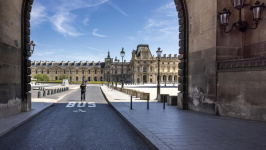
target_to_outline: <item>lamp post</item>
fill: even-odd
[[[116,82],[116,88],[117,86],[117,79],[118,81],[117,72],[117,63],[116,66],[115,72]],[[115,62],[117,62],[118,61],[116,56],[115,58]]]
[[[158,79],[157,92],[157,101],[159,99],[158,96],[160,93],[160,73],[159,75],[160,71],[160,59],[162,51],[160,49],[162,48],[159,47],[157,51],[156,51],[158,59],[158,74],[157,81]]]
[[[35,46],[35,44],[33,40],[29,43],[30,47],[30,51],[32,55],[33,54]]]
[[[121,50],[120,54],[122,58],[122,81],[121,92],[123,87],[124,89],[124,81],[123,68],[123,58],[125,55],[124,48],[122,46],[122,52]]]
[[[231,11],[230,13],[229,9],[224,8],[223,11],[224,12],[218,13],[218,15],[220,19],[220,23],[223,28],[224,32],[227,33],[231,32],[233,28],[234,27],[238,29],[242,32],[245,32],[248,28],[254,30],[252,29],[256,29],[258,26],[258,21],[262,19],[261,14],[262,11],[265,7],[264,3],[261,4],[261,6],[259,1],[256,1],[255,6],[250,5],[250,10],[252,10],[253,15],[253,19],[255,22],[255,26],[254,28],[249,25],[248,21],[242,21],[241,16],[241,9],[243,8],[245,0],[234,0],[234,1],[233,5],[235,9],[239,10],[239,21],[234,23],[229,31],[226,31],[226,25],[227,27],[229,20],[229,16],[231,15]]]
[[[113,86],[113,62],[112,64],[112,88]]]
[[[37,83],[39,86],[39,69],[37,69],[38,76],[37,77]]]

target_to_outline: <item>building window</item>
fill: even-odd
[[[89,73],[90,75],[90,71],[89,69]]]
[[[115,74],[117,74],[117,71],[115,71]]]
[[[36,74],[38,74],[38,71],[36,69]]]
[[[170,72],[170,69],[168,67],[167,72]]]
[[[172,63],[175,64],[175,62]]]
[[[152,64],[152,60],[150,63]]]
[[[65,75],[65,71],[64,69],[64,73]]]
[[[82,71],[82,74],[84,74],[84,68]]]
[[[91,77],[88,77],[88,81],[91,81],[90,78]]]
[[[95,74],[97,74],[97,70],[95,70]]]
[[[47,74],[49,74],[49,70],[47,70]]]
[[[57,70],[56,69],[55,74],[57,74]]]
[[[170,64],[169,61],[168,64]]]
[[[55,80],[58,80],[58,77],[56,75]]]
[[[146,58],[146,54],[144,52],[143,57],[144,58]]]
[[[162,72],[164,72],[164,68],[162,68]]]
[[[143,72],[146,72],[146,66],[143,66]]]
[[[78,74],[78,70],[76,70],[76,74]]]
[[[72,70],[70,68],[70,74],[72,74]]]
[[[152,72],[152,67],[150,67],[150,72]]]
[[[76,77],[76,81],[78,81],[78,77]]]
[[[173,72],[175,72],[175,68],[173,68]]]
[[[138,68],[138,73],[139,71],[139,66]]]
[[[101,74],[103,74],[103,70],[101,70]]]
[[[139,64],[139,61],[138,62]]]
[[[164,62],[161,63],[164,64]]]
[[[43,70],[41,72],[43,75]]]

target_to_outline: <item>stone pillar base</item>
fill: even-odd
[[[21,105],[21,110],[22,112],[26,112],[31,110],[31,93],[27,92],[26,94],[25,92],[24,99],[24,100]]]

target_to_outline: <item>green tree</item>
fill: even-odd
[[[35,79],[39,79],[39,81],[49,81],[50,80],[48,76],[46,75],[48,74],[36,74],[36,76],[35,74],[33,78]]]
[[[65,75],[60,75],[59,80],[67,79],[69,78]]]

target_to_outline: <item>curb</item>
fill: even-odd
[[[130,123],[131,122],[127,120],[114,106],[110,103],[102,89],[102,87],[100,87],[102,93],[105,99],[108,103],[116,112],[119,116],[121,116],[122,119],[129,124],[132,129],[148,144],[150,144],[148,145],[152,147],[151,148],[155,150],[159,150],[155,145],[140,132],[134,125]]]
[[[0,137],[4,135],[18,127],[26,122],[30,120],[42,112],[48,108],[53,106],[53,105],[59,101],[64,97],[69,94],[75,91],[75,90],[72,91],[66,94],[61,97],[60,97],[57,99],[56,99],[54,103],[52,103],[46,107],[40,110],[40,111],[33,115],[29,117],[17,124],[13,126],[9,129],[1,133],[0,132]],[[19,112],[22,113],[24,112]]]

